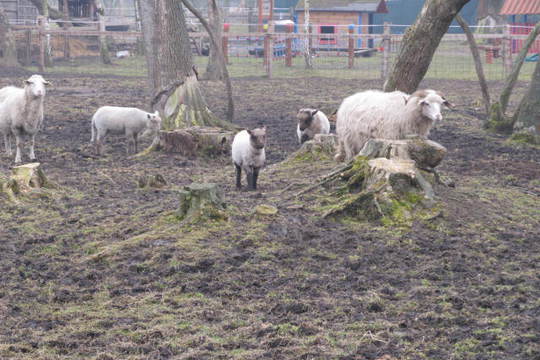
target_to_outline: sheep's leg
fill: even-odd
[[[246,178],[248,185],[248,190],[253,190],[253,168],[250,168],[250,169],[246,171]]]
[[[13,155],[11,153],[11,146],[10,137],[9,133],[4,133],[4,139],[5,151],[9,156]]]
[[[29,155],[31,161],[32,159],[32,161],[36,160],[36,157],[34,152],[35,140],[35,134],[33,134],[32,136],[31,134],[31,139]]]
[[[96,145],[96,153],[97,155],[101,155],[102,153],[102,148],[106,133],[106,132],[101,133],[98,129],[97,133],[95,145]]]
[[[15,163],[20,163],[21,161],[22,145],[21,141],[21,137],[19,134],[15,134],[16,146],[16,150]]]
[[[260,168],[254,168],[253,171],[253,190],[256,190],[257,188],[257,182]]]
[[[241,189],[241,172],[242,170],[240,166],[236,164],[233,165],[235,165],[236,175],[236,187],[237,189]]]

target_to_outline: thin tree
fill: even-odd
[[[310,41],[310,34],[311,36],[310,29],[310,5],[309,0],[304,0],[304,31],[306,35],[305,42],[304,50],[305,68],[308,69],[312,69],[313,65],[311,56]]]
[[[0,66],[15,67],[19,65],[17,58],[16,44],[14,35],[11,29],[8,18],[3,8],[0,6]]]
[[[415,23],[407,31],[404,37],[400,51],[396,61],[384,86],[384,91],[388,91],[399,90],[408,93],[414,92],[424,77],[432,60],[434,54],[442,38],[447,31],[454,18],[459,12],[470,0],[426,0],[426,1]]]
[[[208,61],[204,78],[207,80],[223,80],[222,65],[220,64],[221,58],[219,55],[219,48],[218,50],[212,41],[211,41]],[[223,25],[222,16],[215,0],[208,0],[208,13],[209,25],[215,35],[217,44],[219,46],[219,41],[222,37],[222,29]]]
[[[540,60],[536,64],[535,68],[529,87],[518,108],[513,118],[514,132],[523,130],[532,132],[537,138],[536,142],[538,143],[540,138]]]
[[[225,83],[228,100],[227,121],[232,122],[234,118],[234,104],[232,92],[232,87],[221,44],[218,38],[211,27],[208,23],[204,18],[200,12],[198,12],[188,0],[181,0],[182,2],[199,20],[208,33],[211,43],[214,48],[216,55],[217,63],[219,64],[224,83]]]
[[[193,61],[189,39],[182,2],[177,0],[146,0],[140,2],[142,23],[145,45],[145,51],[147,62],[149,84],[153,94],[151,102],[152,108],[159,110],[163,119],[163,128],[167,130],[192,126],[216,126],[226,128],[232,128],[232,124],[228,122],[217,118],[209,109],[202,93]]]

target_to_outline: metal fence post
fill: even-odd
[[[272,76],[272,68],[273,52],[272,35],[266,32],[264,41],[265,45],[264,58],[265,56],[265,64],[267,76],[269,78],[273,77]]]
[[[391,42],[391,27],[388,22],[384,22],[383,39],[383,55],[381,73],[381,77],[384,81],[388,77],[389,69],[389,62]]]

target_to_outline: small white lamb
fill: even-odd
[[[126,153],[130,154],[130,143],[133,142],[135,154],[138,150],[138,136],[153,135],[156,142],[159,138],[159,131],[161,127],[161,119],[157,110],[155,113],[149,113],[139,109],[131,107],[123,107],[105,106],[98,109],[91,119],[91,134],[92,132],[91,142],[95,144],[97,155],[101,154],[103,141],[107,133],[124,133],[127,139],[126,149]]]
[[[36,133],[41,129],[43,121],[44,100],[46,93],[46,86],[52,85],[40,75],[33,75],[26,80],[24,88],[10,86],[0,89],[0,131],[3,135],[4,139],[6,153],[11,156],[11,137],[15,136],[16,144],[16,150],[15,163],[21,163],[22,145],[23,136],[29,136],[31,140],[29,154],[31,161],[36,159],[34,149]]]
[[[316,134],[329,134],[330,130],[330,125],[329,121],[327,117],[321,110],[315,109],[306,108],[304,109],[300,109],[297,114],[298,123],[297,130],[297,134],[298,140],[300,144],[304,143],[305,141],[312,140]]]
[[[257,181],[260,169],[264,166],[265,160],[266,128],[265,125],[261,128],[257,128],[252,130],[245,130],[241,131],[235,135],[232,145],[232,158],[236,171],[236,188],[241,189],[241,176],[242,168],[245,172],[249,190],[256,190],[257,186]]]

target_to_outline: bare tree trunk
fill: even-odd
[[[48,15],[45,15],[44,10],[43,4],[43,0],[29,0],[37,9],[40,15],[47,16],[54,20],[61,19],[62,19],[64,15],[63,14],[62,12],[55,9],[48,5],[47,8]]]
[[[15,39],[14,35],[10,28],[8,19],[2,7],[0,7],[0,66],[16,67],[20,65],[19,64],[17,59],[17,55]]]
[[[529,130],[537,136],[540,136],[540,60],[536,64],[534,72],[527,92],[523,98],[513,119],[514,125],[514,130],[520,130],[525,129]]]
[[[457,22],[459,23],[467,37],[473,59],[474,59],[476,72],[478,77],[482,93],[486,114],[489,114],[491,105],[491,102],[488,87],[484,73],[483,68],[478,49],[476,42],[472,33],[468,25],[464,19],[458,14],[456,17]]]
[[[51,40],[51,35],[46,33],[45,38],[46,42],[45,43],[45,64],[44,62],[45,67],[51,67],[52,65],[52,52],[51,43],[50,38]],[[44,18],[45,24],[44,22],[45,29],[49,30],[49,11],[48,0],[42,0],[42,12],[45,19]]]
[[[221,45],[218,39],[212,29],[208,23],[200,13],[190,4],[188,0],[181,0],[184,5],[196,16],[207,31],[209,35],[210,40],[214,47],[221,68],[221,72],[226,88],[228,98],[228,102],[227,121],[232,124],[234,117],[234,102],[232,92],[232,86],[229,75]]]
[[[305,0],[304,5],[304,31],[306,35],[305,42],[304,52],[305,66],[306,69],[312,69],[313,67],[310,45],[311,44],[310,37],[311,34],[310,29],[310,7],[309,0]]]
[[[208,80],[223,80],[222,67],[220,63],[221,59],[219,55],[219,49],[217,49],[213,42],[211,42],[208,62],[204,78]],[[220,40],[222,37],[222,17],[219,10],[215,0],[208,0],[208,11],[209,25],[212,30],[215,34],[217,45],[220,46]]]
[[[163,119],[163,129],[168,130],[193,126],[214,126],[230,128],[232,124],[219,119],[211,113],[204,99],[193,63],[187,28],[182,3],[177,0],[146,0],[140,2],[144,38],[150,87],[153,91],[152,107],[160,111]]]
[[[452,21],[462,8],[470,0],[427,0],[424,5],[414,25],[409,28],[406,33],[403,40],[399,55],[384,86],[384,91],[390,91],[399,90],[407,93],[411,93],[415,91],[425,75],[432,60],[434,54],[442,38],[447,31]]]
[[[490,110],[488,127],[495,131],[503,133],[511,133],[514,125],[514,119],[507,117],[506,112],[510,97],[520,72],[521,68],[529,50],[536,38],[540,33],[540,21],[531,32],[527,38],[514,63],[512,71],[508,76],[506,80],[498,102],[493,103]]]

